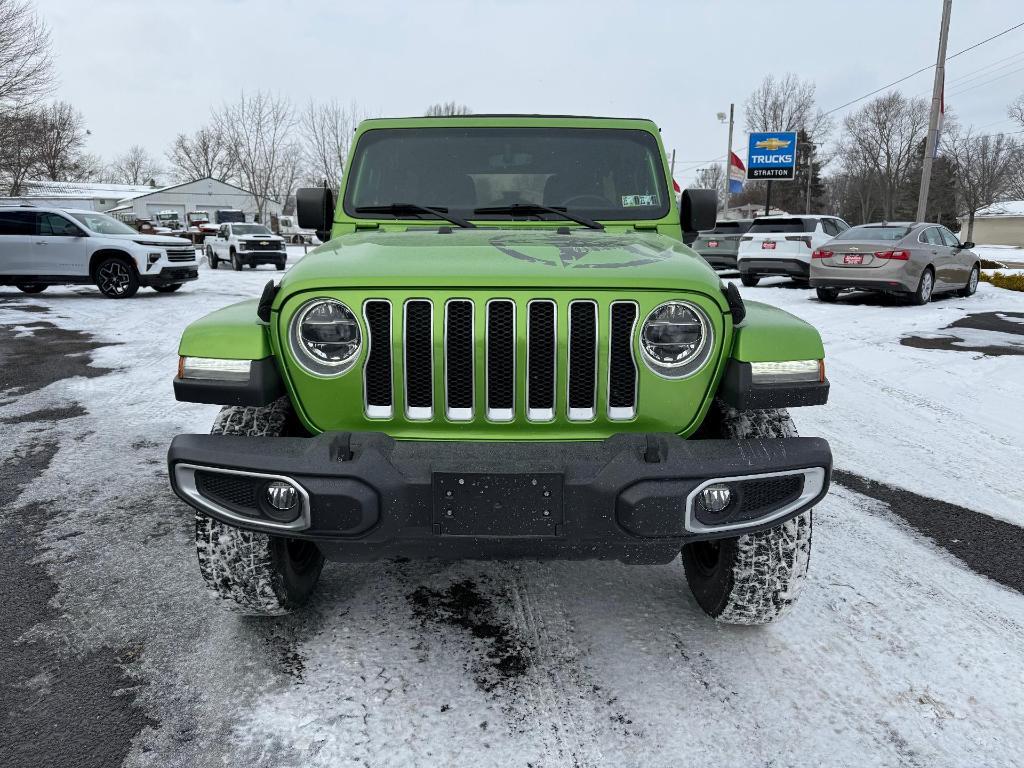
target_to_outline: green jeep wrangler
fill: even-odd
[[[174,492],[195,509],[199,565],[209,587],[233,607],[249,614],[280,615],[308,601],[326,559],[349,562],[405,558],[612,559],[635,564],[668,564],[680,555],[689,587],[702,610],[725,623],[771,622],[793,605],[807,573],[813,507],[827,493],[832,459],[826,440],[797,436],[786,407],[825,404],[828,393],[820,335],[805,322],[769,306],[746,301],[683,242],[683,236],[715,225],[715,193],[687,190],[677,203],[657,126],[642,119],[481,115],[462,117],[367,120],[357,129],[337,207],[328,189],[301,189],[297,199],[300,227],[316,229],[323,243],[256,299],[227,307],[191,324],[182,336],[176,399],[224,405],[209,435],[177,435],[169,450],[169,473]]]

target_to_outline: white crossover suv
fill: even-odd
[[[737,267],[740,272],[742,283],[747,286],[756,286],[762,276],[788,276],[801,283],[808,283],[812,253],[833,238],[850,227],[839,217],[819,215],[775,215],[757,218],[740,240],[737,256]]]
[[[174,292],[185,283],[198,278],[198,266],[194,247],[190,241],[180,238],[158,235],[144,235],[110,216],[96,211],[68,210],[41,206],[20,205],[0,207],[0,285],[12,285],[27,293],[40,293],[50,285],[95,284],[105,296],[112,298],[129,298],[141,287],[150,287],[159,292]]]

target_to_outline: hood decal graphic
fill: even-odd
[[[570,269],[612,269],[639,266],[663,261],[671,257],[671,251],[655,249],[630,237],[614,236],[609,235],[584,238],[555,234],[532,238],[528,245],[532,249],[544,248],[542,255],[535,255],[525,252],[525,245],[521,238],[508,234],[501,234],[491,238],[489,242],[497,250],[506,255],[519,260],[555,267],[559,266]],[[636,257],[628,260],[606,261],[600,257],[612,251],[620,253],[624,252]],[[552,251],[549,257],[547,250]]]

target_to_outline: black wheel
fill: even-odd
[[[208,264],[211,269],[215,270],[219,267],[217,257],[212,247],[207,247],[206,252]]]
[[[760,278],[757,276],[745,275],[741,275],[741,281],[744,286],[750,287],[754,287],[758,285]]]
[[[247,615],[272,616],[286,614],[306,603],[314,591],[324,563],[323,557],[315,543],[240,529],[196,512],[196,543],[199,566],[208,588],[230,609]],[[264,407],[233,406],[222,409],[210,433],[256,437],[284,436],[293,431],[294,415],[286,397]]]
[[[917,288],[910,298],[910,303],[917,305],[925,305],[931,301],[934,289],[934,272],[929,265],[923,272]]]
[[[44,284],[16,284],[17,289],[26,294],[39,294],[46,290],[48,286]]]
[[[964,288],[957,291],[957,295],[961,297],[968,297],[974,294],[977,290],[980,277],[980,270],[979,265],[975,264],[972,268],[967,284]]]
[[[280,262],[276,263],[276,269],[279,271],[284,271],[286,267],[286,263],[282,261],[283,262]]]
[[[684,545],[681,555],[687,582],[698,604],[706,614],[723,623],[756,625],[769,623],[783,616],[794,604],[806,579],[810,556],[813,519],[812,511],[808,510],[776,527],[752,534]],[[795,427],[786,410],[764,410],[740,412],[718,403],[707,418],[715,420],[707,436],[734,439],[750,439],[757,438],[784,439],[798,436]]]
[[[829,303],[834,302],[838,299],[839,291],[834,288],[818,287],[816,290],[817,297],[820,301]]]
[[[176,284],[164,285],[154,286],[153,287],[154,290],[160,293],[172,293],[180,289],[184,285],[181,283]]]
[[[230,258],[233,271],[241,271],[243,267],[242,261],[236,252],[232,251]]]
[[[94,275],[97,286],[104,295],[110,298],[120,299],[129,298],[135,295],[139,288],[139,277],[134,266],[124,259],[116,257],[109,257],[98,264]]]

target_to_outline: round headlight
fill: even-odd
[[[361,341],[359,326],[356,317],[346,305],[334,299],[316,299],[302,306],[292,319],[290,336],[292,349],[299,364],[307,371],[319,376],[335,376],[343,374],[351,368],[357,358]]]
[[[641,329],[640,348],[645,362],[651,370],[662,376],[670,378],[683,378],[694,374],[709,359],[712,348],[710,324],[705,314],[696,305],[682,301],[670,301],[656,307],[648,316]]]

